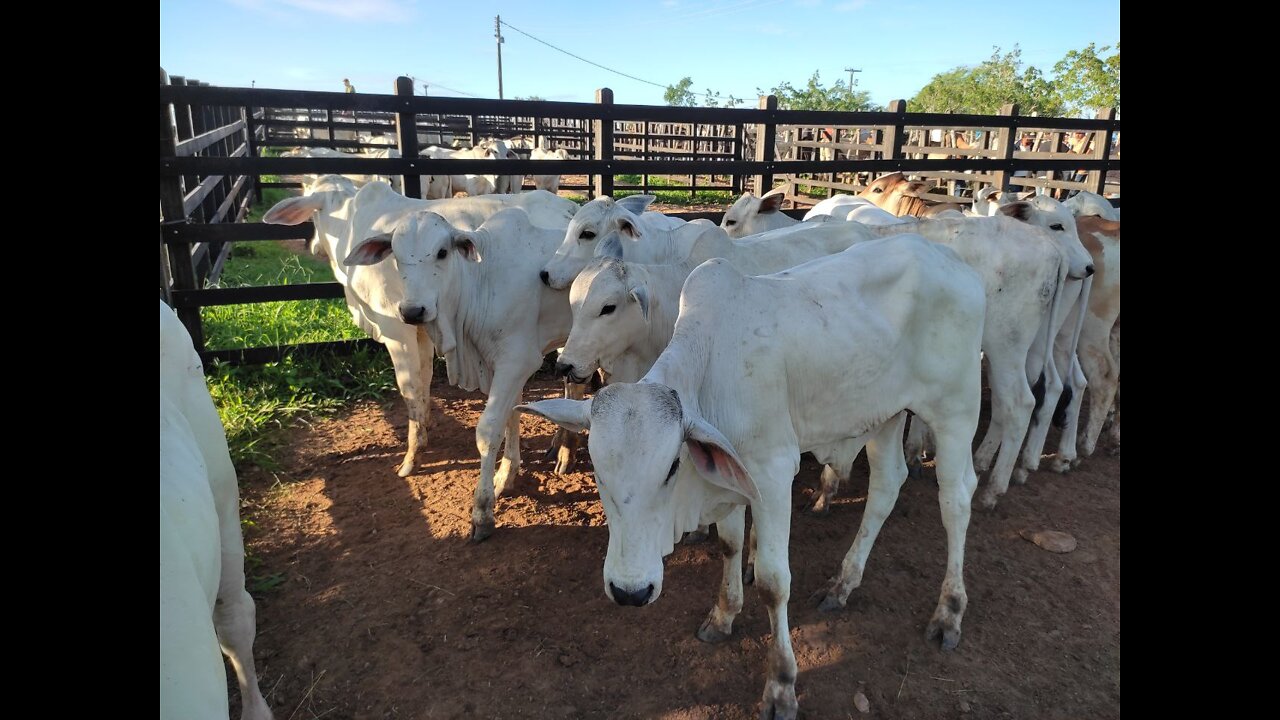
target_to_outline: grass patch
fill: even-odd
[[[657,202],[673,205],[731,205],[737,197],[729,190],[696,190],[691,197],[687,182],[668,177],[656,176],[649,176],[650,194],[658,198]],[[615,175],[615,184],[640,184],[642,180],[640,175],[634,174]],[[619,198],[640,194],[641,191],[620,190],[615,192],[614,197]]]
[[[381,398],[396,388],[388,354],[377,347],[344,357],[287,358],[275,364],[237,367],[215,363],[206,369],[209,388],[227,433],[231,456],[238,466],[248,462],[272,470],[277,464],[273,456],[278,431],[313,416],[330,413],[357,399]],[[354,324],[343,299],[332,299],[208,307],[200,310],[209,349],[255,347],[361,338],[366,335]],[[278,285],[333,281],[327,260],[293,251],[278,241],[237,242],[229,255],[220,282],[223,287]],[[256,219],[268,208],[291,193],[285,189],[264,189],[264,201],[254,208],[251,218]]]

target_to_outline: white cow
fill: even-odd
[[[1107,199],[1095,193],[1087,191],[1082,191],[1062,203],[1077,217],[1094,215],[1109,221],[1120,222],[1120,208],[1113,207]]]
[[[614,232],[619,232],[631,239],[644,241],[623,244],[627,259],[643,262],[669,262],[685,257],[702,230],[711,224],[705,220],[690,223],[655,212],[644,212],[645,208],[657,198],[646,195],[635,195],[616,200],[607,196],[596,198],[581,207],[570,222],[560,246],[539,273],[543,283],[556,290],[566,289],[595,254],[596,240]]]
[[[909,221],[885,211],[866,198],[842,194],[828,198],[818,203],[803,217],[803,221],[814,221],[825,217],[839,221],[855,222],[865,225],[886,225],[903,224]],[[948,216],[943,212],[938,217]]]
[[[1078,418],[1079,408],[1087,382],[1077,352],[1094,272],[1093,260],[1080,241],[1075,219],[1061,203],[1045,194],[1027,200],[1000,206],[999,213],[1048,230],[1067,256],[1070,270],[1054,320],[1052,341],[1047,344],[1039,342],[1032,349],[1033,357],[1043,352],[1052,354],[1054,367],[1059,372],[1047,375],[1043,388],[1043,402],[1037,402],[1022,458],[1022,468],[1026,471],[1037,471],[1046,441],[1051,418],[1062,426],[1058,453],[1051,463],[1051,470],[1065,473],[1077,460],[1076,424],[1067,424],[1066,418]],[[1025,473],[1021,472],[1015,479],[1020,482],[1025,481]]]
[[[402,217],[426,209],[445,217],[460,228],[473,229],[504,208],[523,207],[538,224],[559,231],[568,224],[577,206],[571,201],[540,191],[515,195],[496,195],[428,201],[405,198],[383,183],[370,183],[357,191],[353,184],[343,176],[330,175],[319,178],[306,187],[304,196],[282,200],[263,216],[264,223],[294,225],[313,220],[316,230],[311,250],[327,257],[336,280],[343,285],[347,304],[357,325],[389,349],[398,386],[409,410],[408,449],[397,473],[404,478],[413,472],[418,449],[425,446],[431,408],[429,400],[435,345],[421,326],[403,321],[401,305],[406,297],[399,273],[389,264],[349,267],[341,262],[349,255],[355,243],[377,233],[389,231]],[[458,382],[458,365],[448,364],[450,382]]]
[[[1120,365],[1118,348],[1120,331],[1120,223],[1093,216],[1081,216],[1076,219],[1080,240],[1093,259],[1095,268],[1088,300],[1088,311],[1081,330],[1077,352],[1088,384],[1090,412],[1079,450],[1086,458],[1094,453],[1105,420],[1119,392]],[[1113,424],[1114,451],[1119,449],[1119,418]],[[1078,403],[1076,416],[1066,418],[1068,425],[1078,423]]]
[[[531,160],[570,160],[568,152],[563,148],[552,151],[534,147],[531,152]],[[561,175],[533,175],[534,187],[552,192],[558,192],[561,179]]]
[[[737,239],[771,230],[789,227],[800,222],[780,212],[785,196],[785,188],[757,197],[747,191],[725,213],[720,224],[730,237]]]
[[[494,192],[502,194],[511,194],[520,193],[523,188],[524,174],[501,175],[485,176],[494,187]],[[491,151],[493,158],[499,160],[516,160],[520,159],[512,145],[505,140],[491,139],[484,142]]]
[[[980,407],[980,347],[984,302],[981,281],[952,252],[912,235],[867,242],[775,275],[746,278],[722,258],[706,262],[685,283],[675,337],[641,382],[608,385],[590,401],[548,400],[523,407],[573,430],[590,429],[589,445],[610,533],[602,583],[607,597],[619,605],[642,606],[657,601],[663,589],[663,560],[683,533],[701,523],[717,522],[725,556],[718,600],[696,635],[707,643],[727,639],[743,603],[741,562],[746,506],[750,506],[758,544],[755,583],[768,610],[772,629],[765,675],[763,718],[796,718],[796,669],[787,613],[791,581],[788,559],[792,483],[802,452],[842,444],[867,445],[871,468],[867,505],[860,530],[825,598],[824,609],[840,609],[859,582],[870,550],[907,474],[901,447],[906,408],[926,419],[938,434],[939,499],[947,536],[947,565],[941,595],[925,635],[949,650],[958,644],[967,597],[963,581],[963,550],[975,478],[970,449]]]
[[[561,345],[568,334],[571,320],[566,293],[554,291],[540,283],[534,270],[550,260],[564,235],[563,230],[536,227],[522,209],[512,209],[497,213],[473,232],[457,227],[433,212],[414,212],[380,234],[368,236],[357,242],[344,260],[348,266],[386,267],[398,273],[406,291],[399,316],[427,331],[449,364],[450,382],[465,389],[482,391],[489,396],[476,428],[476,440],[481,462],[472,515],[472,540],[479,543],[494,531],[495,484],[500,495],[519,470],[518,416],[512,411],[521,399],[523,384],[540,367],[544,354]],[[505,428],[507,441],[501,467],[495,468],[498,449]],[[394,254],[395,264],[380,262]]]
[[[170,308],[160,302],[160,718],[166,720],[228,718],[225,670],[219,649],[229,657],[238,679],[244,720],[271,720],[272,714],[259,688],[252,650],[256,630],[254,601],[245,588],[243,545],[236,474],[228,452],[225,434],[204,380],[203,368],[187,331]]]
[[[308,148],[294,148],[281,154],[283,157],[330,158],[351,159],[355,158],[384,159],[401,157],[399,150],[395,148],[386,148],[375,150],[366,150],[362,152],[345,152],[334,149],[322,147],[312,147]],[[400,176],[393,176],[374,174],[344,174],[359,187],[371,182],[382,182],[389,183],[399,191],[401,187]],[[302,177],[307,181],[313,181],[322,176],[318,174],[306,174]]]

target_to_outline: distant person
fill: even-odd
[[[344,78],[343,82],[344,86],[344,91],[347,93],[355,93],[356,91],[354,87],[350,82],[349,79]]]
[[[1034,152],[1034,138],[1030,135],[1024,135],[1021,139],[1019,144],[1016,150],[1023,152]],[[1019,170],[1014,173],[1013,177],[1032,177],[1030,170]]]
[[[1081,131],[1076,131],[1070,143],[1070,151],[1072,154],[1083,155],[1091,154],[1094,148],[1092,134]],[[1087,173],[1084,169],[1079,169],[1069,178],[1073,182],[1082,182],[1087,179]],[[1078,189],[1074,189],[1066,194],[1067,199],[1076,195],[1081,191]]]

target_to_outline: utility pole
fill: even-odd
[[[845,71],[849,73],[849,82],[848,89],[851,94],[853,90],[853,75],[858,72],[862,72],[862,69],[846,68],[845,67]]]
[[[503,92],[502,59],[501,50],[501,46],[504,41],[501,32],[501,24],[500,15],[495,16],[495,35],[497,46],[498,91],[499,99],[504,99]]]

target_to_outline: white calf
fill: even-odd
[[[271,713],[259,689],[252,652],[255,629],[255,606],[245,587],[243,543],[240,524],[238,487],[224,432],[205,383],[203,367],[186,330],[171,309],[160,302],[160,715],[162,720],[228,718],[226,676],[218,646],[231,661],[237,677],[245,720],[271,720]]]

